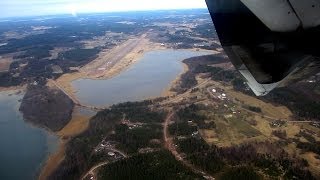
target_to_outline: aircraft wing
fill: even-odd
[[[255,94],[259,96],[268,94],[272,89],[290,84],[303,79],[319,72],[320,66],[320,0],[206,0],[207,5],[221,43],[226,53],[235,67],[242,75],[246,79],[248,84]]]

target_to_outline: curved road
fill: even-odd
[[[81,180],[85,179],[87,176],[91,175],[95,178],[93,179],[98,179],[95,176],[95,172],[97,169],[110,163],[109,161],[104,161],[106,162],[102,162],[94,166],[83,176],[82,176]],[[108,150],[119,153],[120,154],[125,158],[129,157],[123,152],[116,149],[110,148],[105,149]]]

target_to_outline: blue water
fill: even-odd
[[[181,61],[187,58],[208,54],[208,52],[203,52],[187,50],[160,50],[156,51],[152,51],[147,53],[135,64],[120,74],[112,78],[104,80],[80,79],[73,81],[72,85],[77,91],[76,95],[80,101],[82,103],[87,105],[102,106],[110,105],[122,102],[131,101],[139,101],[147,98],[160,96],[165,89],[169,87],[171,82],[181,73],[183,72],[183,66]]]
[[[23,94],[15,94],[11,95],[7,92],[0,92],[0,180],[26,180],[37,179],[38,174],[42,165],[50,152],[54,152],[57,146],[58,138],[45,132],[44,130],[33,127],[24,121],[18,110],[20,104],[19,100],[23,98]]]

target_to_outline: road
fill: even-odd
[[[195,167],[191,164],[185,160],[183,158],[179,153],[176,148],[174,143],[172,137],[169,137],[168,128],[170,121],[174,114],[172,111],[166,118],[164,123],[163,134],[165,146],[174,156],[175,158],[187,167],[191,169],[194,173],[202,175],[205,179],[212,180],[216,179],[215,178],[201,170]]]
[[[84,180],[86,177],[91,176],[95,178],[93,179],[97,179],[95,174],[95,170],[110,163],[111,162],[103,162],[101,163],[100,163],[91,168],[81,179],[82,180]]]
[[[95,171],[101,167],[106,165],[110,163],[109,161],[104,161],[106,162],[102,162],[94,166],[83,176],[82,176],[81,180],[84,180],[87,176],[91,176],[95,178],[93,179],[97,179],[96,176]],[[108,150],[119,153],[120,154],[125,158],[128,158],[127,154],[126,154],[123,152],[113,148],[109,148],[106,150]]]

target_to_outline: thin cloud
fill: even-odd
[[[91,1],[83,0],[22,0],[11,0],[9,1],[4,1],[0,2],[0,17],[21,16],[44,15],[54,14],[77,13],[103,12],[122,11],[145,10],[170,9],[177,9],[200,8],[205,8],[206,6],[204,0],[89,0]]]

